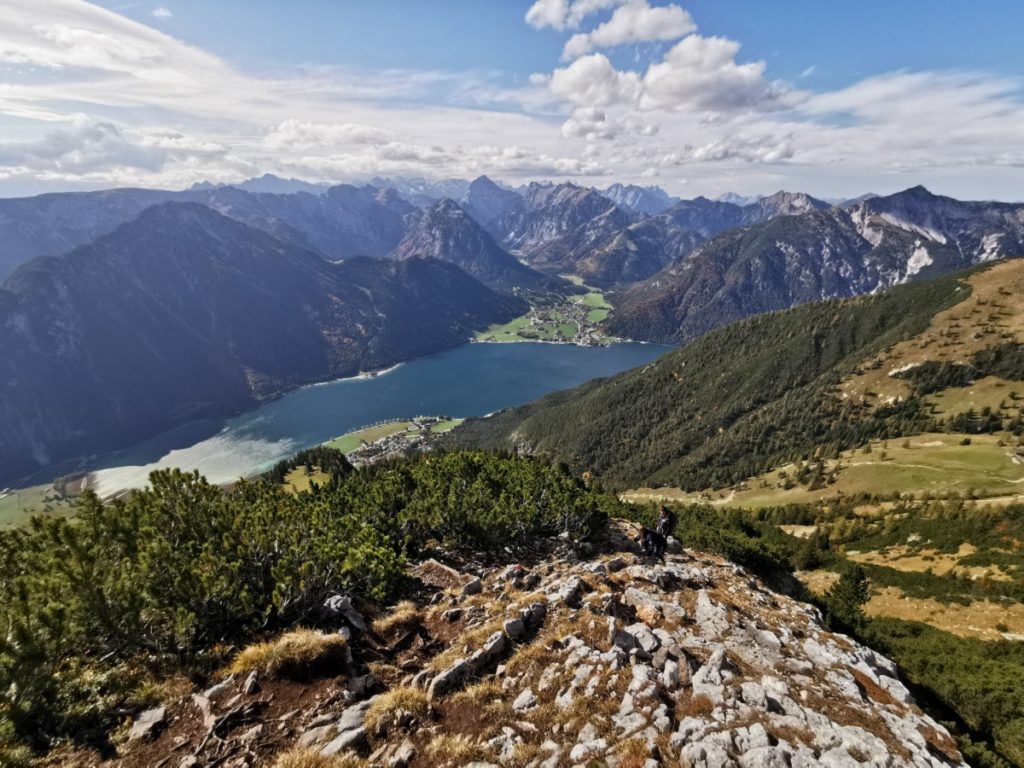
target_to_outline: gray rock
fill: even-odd
[[[520,640],[526,636],[526,623],[520,618],[505,620],[503,627],[505,633],[511,640],[516,641]]]
[[[741,768],[790,768],[791,764],[790,752],[781,746],[761,746],[741,754],[738,759]]]
[[[335,725],[337,732],[342,733],[364,726],[366,714],[376,697],[352,705],[344,710],[340,718]]]
[[[544,623],[547,613],[547,605],[540,602],[536,602],[521,611],[521,617],[528,629],[535,629],[539,627]]]
[[[324,741],[329,737],[334,730],[333,725],[323,725],[310,728],[302,733],[296,743],[298,747],[307,748]]]
[[[129,735],[129,741],[154,739],[166,725],[166,707],[160,706],[143,712],[133,722]]]
[[[678,662],[668,658],[665,663],[661,672],[660,681],[663,688],[670,692],[674,692],[680,687],[681,681]]]
[[[412,762],[415,757],[417,752],[414,744],[407,738],[402,743],[388,761],[388,768],[406,768]]]
[[[481,580],[478,578],[473,578],[465,584],[462,589],[462,595],[469,596],[479,594],[483,588]]]
[[[332,595],[325,600],[321,612],[323,620],[334,620],[341,619],[345,621],[355,630],[362,633],[367,631],[367,625],[361,614],[355,609],[350,596]]]
[[[661,644],[657,637],[646,624],[640,623],[636,623],[623,630],[635,638],[638,646],[648,654],[653,653]]]
[[[570,607],[575,608],[579,606],[583,593],[583,583],[579,576],[574,575],[567,578],[554,593],[548,595],[548,601],[553,604],[558,603],[562,603]]]
[[[321,754],[325,756],[329,756],[338,754],[344,750],[356,748],[366,742],[366,733],[365,728],[361,727],[343,732],[321,749]]]
[[[241,689],[243,694],[247,695],[251,695],[259,691],[258,677],[256,671],[252,671],[247,677],[243,684]]]
[[[471,669],[466,660],[460,660],[451,667],[443,671],[433,678],[428,688],[428,701],[432,701],[462,686],[472,673]]]
[[[534,694],[531,689],[527,688],[522,691],[512,703],[512,707],[515,712],[521,714],[530,710],[536,707],[538,703],[537,697]]]
[[[234,681],[235,677],[232,675],[219,683],[212,686],[205,691],[204,691],[202,695],[212,702],[219,696],[228,690]]]

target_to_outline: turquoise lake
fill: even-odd
[[[381,421],[423,415],[459,417],[481,416],[528,402],[550,392],[571,388],[595,378],[606,377],[647,363],[669,350],[667,346],[626,342],[598,347],[523,342],[468,344],[439,354],[410,361],[378,375],[307,386],[230,419],[192,424],[163,434],[132,447],[89,462],[92,486],[103,495],[144,484],[150,471],[164,466],[198,470],[213,482],[222,483],[265,470],[284,457],[347,432]]]

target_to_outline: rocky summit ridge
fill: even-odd
[[[414,568],[419,598],[365,621],[372,608],[335,597],[329,612],[341,622],[328,631],[348,638],[348,654],[326,673],[283,681],[261,672],[240,675],[136,718],[143,725],[117,764],[124,766],[299,766],[330,756],[343,766],[526,766],[533,768],[572,766],[725,768],[950,766],[965,765],[949,733],[918,707],[891,661],[845,636],[825,630],[818,609],[772,590],[747,570],[715,556],[678,549],[660,562],[635,554],[629,524],[615,523],[603,544],[582,554],[561,541],[530,563],[486,567],[463,562],[458,569],[431,559]]]

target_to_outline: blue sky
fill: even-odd
[[[162,4],[174,14],[162,27],[183,39],[249,68],[324,62],[350,67],[470,70],[491,70],[524,79],[535,71],[556,67],[565,36],[552,29],[537,31],[522,21],[530,3],[511,0],[386,0],[375,2],[336,0],[307,0],[297,3],[263,0],[171,0]],[[873,74],[900,70],[969,69],[1024,76],[1021,36],[1024,25],[1024,4],[1016,0],[990,0],[968,4],[951,0],[777,0],[697,0],[683,4],[705,34],[730,36],[742,42],[745,56],[768,61],[776,77],[795,79],[812,66],[814,87],[836,88]],[[144,22],[152,22],[153,3],[131,4],[116,0],[99,3]]]
[[[1024,59],[1018,50],[1024,3],[1009,1],[833,0],[536,0],[307,0],[295,3],[248,0],[129,2],[122,0],[0,0],[0,195],[117,185],[184,186],[198,180],[230,181],[265,172],[327,181],[352,181],[376,175],[469,176],[485,173],[515,183],[540,178],[566,178],[600,186],[616,181],[659,184],[676,194],[767,193],[784,186],[827,196],[890,191],[919,183],[962,197],[1022,197],[1019,180],[1024,161]]]

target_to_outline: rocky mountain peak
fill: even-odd
[[[829,203],[817,199],[805,193],[799,192],[794,193],[781,190],[773,194],[760,198],[748,207],[764,211],[765,218],[780,215],[796,215],[815,210],[822,210],[832,207]]]
[[[886,766],[965,766],[947,730],[919,709],[892,662],[845,636],[824,630],[818,610],[774,591],[741,567],[699,552],[677,550],[659,562],[636,554],[631,539],[636,530],[620,521],[598,548],[582,553],[561,542],[542,542],[515,565],[426,560],[411,570],[423,598],[367,621],[348,598],[334,596],[324,605],[330,631],[347,637],[347,656],[315,675],[283,680],[260,671],[225,679],[201,694],[170,702],[135,719],[141,732],[122,764],[133,768],[174,746],[202,761],[257,760],[291,749],[295,755],[337,755],[379,766],[525,766],[551,768],[562,765],[737,767]]]

